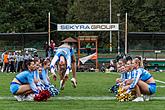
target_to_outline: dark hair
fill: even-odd
[[[51,61],[47,60],[44,60],[43,63],[43,65],[45,65]]]
[[[141,56],[140,56],[135,56],[135,58],[139,59],[141,62],[142,58]]]
[[[35,56],[34,61],[35,63],[39,61],[40,59],[36,57]]]
[[[127,56],[126,58],[127,62],[128,60],[132,60],[132,57],[131,56]]]
[[[28,60],[26,64],[28,66],[29,66],[32,64],[30,63],[35,61],[33,60]]]

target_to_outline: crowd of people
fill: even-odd
[[[32,56],[28,51],[23,52],[19,51],[8,52],[10,51],[4,51],[1,56],[2,63],[1,68],[1,72],[5,72],[10,73],[8,72],[13,73],[20,72],[27,69],[26,62],[31,59],[34,58],[38,57],[38,55],[36,55]]]

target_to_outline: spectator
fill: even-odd
[[[48,57],[49,46],[47,40],[44,45],[44,48],[46,57]]]
[[[114,60],[112,60],[111,59],[110,64],[108,68],[110,72],[116,72],[117,71],[116,68],[116,64]]]
[[[10,64],[10,71],[11,73],[15,72],[15,57],[14,52],[12,52],[9,58]]]
[[[4,55],[4,62],[3,60],[4,64],[4,67],[3,72],[7,71],[8,73],[9,67],[9,55],[7,51],[6,51]]]
[[[156,66],[154,68],[155,72],[159,72],[160,71],[159,66],[158,64],[153,65]]]
[[[32,58],[30,54],[29,55],[28,51],[26,51],[24,57],[24,68],[22,69],[27,70],[27,64],[26,66],[27,61],[31,59]]]
[[[52,40],[51,39],[50,46],[51,50],[51,54],[55,55],[54,54],[55,42]]]
[[[144,69],[147,69],[148,63],[146,59],[146,56],[143,60]]]
[[[102,63],[101,70],[101,72],[105,72],[106,70],[106,68],[105,63]]]
[[[18,56],[18,67],[17,72],[22,72],[23,68],[24,57],[20,51],[20,54]]]
[[[2,73],[5,65],[4,60],[4,55],[6,50],[5,49],[1,56],[2,65],[1,70]]]
[[[89,42],[86,46],[86,50],[88,55],[91,54],[91,47]]]
[[[36,50],[34,53],[34,57],[33,55],[34,58],[38,58],[38,54]]]

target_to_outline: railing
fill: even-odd
[[[165,58],[165,50],[131,50],[127,53],[132,56],[141,55],[144,59],[145,57],[148,58],[156,58],[154,59],[161,58]]]

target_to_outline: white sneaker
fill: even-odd
[[[22,98],[24,96],[20,95],[14,95],[14,98],[18,99],[16,100],[19,101],[23,101]]]
[[[144,101],[143,97],[138,97],[133,100],[131,101],[136,102],[143,102]]]
[[[64,90],[64,87],[63,80],[60,80],[60,88],[58,89],[63,90]]]
[[[77,82],[75,78],[73,78],[71,79],[72,85],[75,89],[77,86]]]
[[[144,97],[143,95],[144,101],[149,101],[150,100],[150,96],[148,95],[144,95]]]
[[[25,101],[34,101],[34,97],[33,94],[29,94],[29,95],[22,97],[22,100]]]

